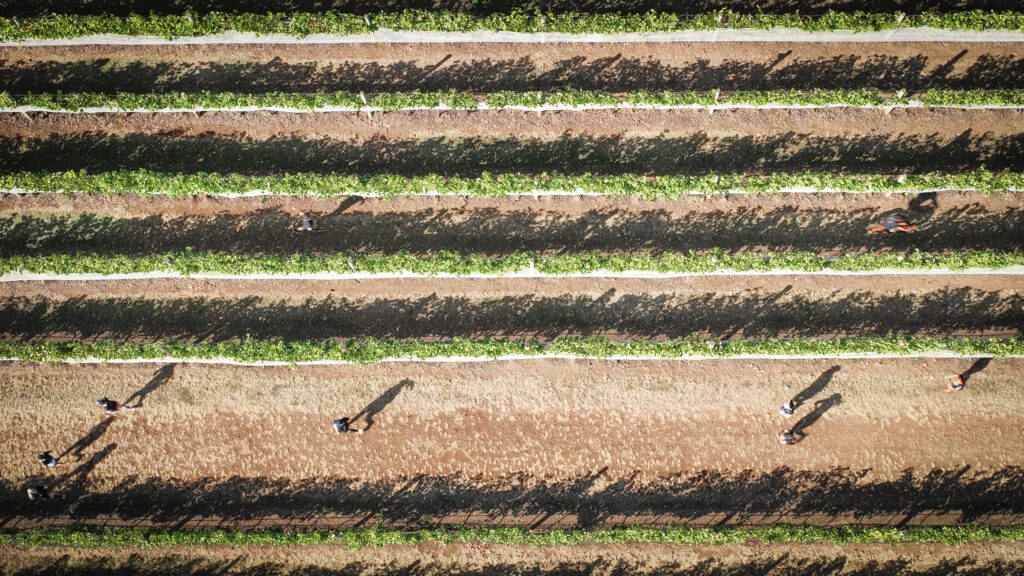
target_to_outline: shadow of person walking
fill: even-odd
[[[841,367],[837,365],[830,368],[821,375],[807,387],[795,395],[789,402],[789,406],[794,410],[810,400],[823,391],[835,373],[839,371]]]
[[[837,393],[825,399],[815,402],[815,406],[813,411],[803,417],[790,429],[797,442],[801,440],[807,435],[806,430],[815,423],[831,408],[841,403],[841,395]]]
[[[968,370],[959,375],[963,383],[966,384],[968,380],[972,375],[982,371],[990,364],[992,358],[987,357],[977,359]]]
[[[109,416],[95,426],[84,436],[78,440],[61,454],[59,458],[62,458],[67,455],[73,453],[77,461],[81,460],[84,451],[101,437],[103,436],[115,418]]]
[[[130,405],[134,408],[141,407],[144,399],[173,376],[175,367],[175,364],[168,364],[155,372],[153,378],[142,388],[134,393],[123,402],[126,407]],[[131,404],[134,399],[135,403]]]
[[[84,491],[84,487],[89,475],[95,468],[102,461],[114,451],[117,447],[117,443],[112,443],[96,453],[85,462],[79,465],[73,470],[62,476],[59,480],[54,483],[56,488],[60,488],[66,492],[79,492]]]
[[[351,422],[356,422],[360,417],[365,418],[366,425],[363,429],[367,431],[374,425],[374,417],[378,414],[392,402],[404,388],[413,388],[414,382],[410,379],[405,379],[400,382],[386,391],[374,400],[355,416],[351,418]]]
[[[920,214],[923,218],[927,218],[933,215],[938,207],[938,196],[937,192],[925,192],[912,195],[908,205],[909,211]]]

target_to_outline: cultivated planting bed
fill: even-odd
[[[0,573],[186,574],[592,574],[1016,574],[1021,572],[1024,474],[1024,203],[1024,19],[1000,0],[895,5],[877,0],[870,15],[833,0],[808,9],[647,2],[642,8],[603,4],[580,16],[553,0],[502,13],[476,2],[368,5],[359,0],[287,0],[271,15],[247,1],[229,16],[187,0],[145,10],[146,2],[49,0],[29,8],[0,2],[0,400],[9,414],[0,424]],[[919,228],[912,234],[867,234],[866,228],[897,211]],[[29,501],[25,490],[38,484],[63,498]],[[344,415],[364,434],[337,434],[331,422]],[[111,416],[94,403],[103,396],[125,404]],[[44,449],[61,459],[52,470],[33,460]],[[302,212],[315,217],[317,231],[295,231]],[[796,445],[779,443],[782,430],[792,429]]]

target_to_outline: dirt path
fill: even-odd
[[[650,174],[808,170],[893,173],[903,171],[998,169],[1024,169],[1024,110],[901,109],[892,111],[836,108],[708,111],[602,110],[584,112],[458,111],[395,112],[375,115],[348,113],[291,114],[270,112],[185,114],[108,114],[87,116],[60,114],[6,115],[0,126],[0,170],[104,170],[146,168],[157,171],[210,171],[247,173],[320,172],[421,174],[430,173],[473,175],[486,171],[637,173]]]
[[[237,254],[360,252],[425,254],[442,250],[494,256],[523,251],[546,253],[597,251],[607,253],[705,250],[842,253],[908,251],[1017,250],[1024,235],[1024,194],[943,193],[917,195],[851,194],[694,197],[655,201],[593,197],[501,198],[401,197],[388,200],[353,198],[334,199],[269,197],[260,199],[119,197],[115,203],[104,197],[43,195],[0,195],[0,255],[90,251],[143,254],[186,249]],[[915,235],[866,236],[864,227],[897,210],[909,215],[922,229]],[[283,230],[296,224],[300,210],[318,216],[320,234],[291,234]]]
[[[968,370],[972,360],[879,360],[615,362],[545,360],[475,364],[385,364],[361,367],[246,368],[192,365],[134,365],[89,366],[4,364],[0,388],[10,413],[0,424],[0,434],[7,456],[0,463],[5,524],[101,520],[122,524],[257,526],[283,522],[295,526],[362,525],[380,514],[387,523],[528,524],[537,526],[683,522],[751,524],[781,522],[948,523],[1020,522],[1024,436],[1022,360],[978,361],[963,393],[943,393],[947,375]],[[31,456],[46,448],[67,455],[54,483],[72,499],[52,508],[29,507],[21,490],[43,473]],[[142,408],[106,419],[92,401],[104,394]],[[350,415],[366,434],[338,437],[330,427],[331,418]],[[796,447],[779,446],[774,433],[793,424],[807,433]],[[779,405],[796,395],[801,401],[796,417],[787,420],[776,414]]]
[[[398,338],[509,337],[547,340],[561,336],[603,336],[617,339],[686,337],[695,332],[707,337],[742,338],[884,334],[894,331],[923,335],[1015,336],[1024,328],[1024,284],[1019,276],[923,276],[704,276],[669,279],[473,279],[326,281],[284,281],[143,280],[102,282],[33,282],[0,284],[0,338],[12,340],[40,339],[125,340],[141,342],[156,340],[219,341],[250,336],[260,339]]]
[[[933,88],[1024,88],[1024,59],[1015,43],[805,43],[755,42],[653,43],[550,43],[540,44],[484,43],[435,44],[235,45],[19,47],[0,47],[0,85],[15,93],[56,91],[151,92],[211,90],[249,92],[290,91],[353,91],[448,90],[483,92],[502,90],[550,90],[570,87],[616,91],[633,90],[748,90],[755,89],[866,88],[918,90]]]
[[[265,547],[258,550],[239,550],[226,547],[158,549],[125,549],[23,548],[11,546],[0,548],[0,575],[45,573],[50,575],[163,576],[170,574],[196,576],[264,574],[268,576],[338,573],[366,576],[402,574],[413,575],[494,576],[513,573],[535,576],[609,576],[627,574],[670,576],[694,576],[702,573],[729,576],[924,576],[953,573],[975,576],[1001,575],[1018,576],[1024,571],[1024,548],[1018,543],[987,543],[953,547],[940,545],[875,545],[777,544],[768,547],[756,544],[723,547],[627,544],[537,548],[530,547],[421,544],[414,546],[351,551],[340,546],[288,547]]]

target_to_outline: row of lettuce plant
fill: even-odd
[[[833,90],[815,89],[808,91],[791,90],[722,92],[718,91],[638,91],[621,94],[576,90],[563,90],[551,92],[497,92],[478,96],[453,90],[433,92],[381,93],[369,95],[346,92],[308,94],[288,93],[241,94],[228,92],[166,93],[50,93],[15,95],[0,91],[0,109],[30,109],[77,112],[86,109],[133,111],[181,110],[282,109],[313,111],[327,109],[364,110],[391,110],[448,108],[467,110],[509,108],[638,106],[670,107],[789,106],[851,106],[888,108],[897,106],[1024,107],[1024,90],[931,90],[918,98],[910,99],[903,92],[885,93],[875,90]]]
[[[804,172],[800,173],[676,175],[651,177],[637,174],[609,175],[565,175],[557,173],[523,174],[518,173],[484,174],[474,178],[429,175],[410,177],[398,175],[373,175],[369,176],[305,173],[266,176],[216,173],[170,174],[139,170],[90,173],[84,170],[57,172],[23,172],[0,174],[0,189],[34,192],[82,193],[95,195],[144,194],[176,196],[239,194],[256,191],[272,194],[327,197],[338,196],[378,196],[387,197],[433,193],[472,196],[498,196],[555,192],[584,193],[648,199],[671,199],[690,194],[714,195],[736,192],[755,193],[778,193],[786,190],[837,191],[856,193],[917,192],[943,190],[971,190],[989,193],[1024,190],[1024,173],[1007,171],[993,172],[982,168],[971,172],[907,174],[898,176]]]
[[[302,546],[332,544],[355,550],[393,545],[414,545],[428,542],[446,544],[465,543],[534,546],[570,546],[589,543],[603,544],[646,543],[688,545],[740,545],[754,540],[764,544],[789,543],[877,544],[934,543],[956,546],[977,542],[1019,542],[1024,540],[1024,526],[992,527],[981,525],[959,526],[911,526],[902,528],[861,526],[821,527],[794,525],[777,525],[763,527],[634,527],[536,532],[521,527],[449,528],[429,528],[402,531],[378,527],[329,531],[289,531],[270,529],[260,531],[128,529],[92,527],[39,528],[23,531],[6,530],[0,533],[0,543],[15,544],[28,547],[53,546],[92,548],[115,547],[151,548],[183,546]]]
[[[957,30],[1024,30],[1024,12],[974,10],[932,14],[876,13],[860,11],[829,11],[820,15],[754,13],[746,14],[725,10],[689,16],[666,13],[621,14],[531,13],[516,11],[479,17],[468,14],[444,11],[405,10],[401,12],[364,15],[330,12],[308,13],[217,13],[173,15],[133,15],[129,16],[56,14],[44,17],[20,19],[11,17],[0,19],[0,39],[7,40],[72,38],[100,34],[116,34],[134,36],[158,36],[167,38],[203,36],[233,31],[260,34],[281,34],[300,37],[316,34],[346,35],[369,33],[379,30],[460,32],[483,31],[533,33],[605,34],[694,30],[786,28],[814,32],[839,30],[860,32],[922,27]]]
[[[892,334],[884,336],[857,336],[822,339],[800,337],[784,339],[747,340],[720,340],[704,338],[697,335],[668,341],[636,340],[632,341],[601,338],[560,337],[544,342],[534,340],[497,338],[473,339],[455,338],[443,341],[358,339],[315,341],[259,340],[248,337],[229,341],[192,343],[175,340],[138,343],[118,341],[22,341],[0,342],[0,358],[36,362],[141,360],[228,361],[256,364],[266,362],[289,363],[328,361],[367,364],[386,360],[456,358],[496,358],[506,356],[537,356],[554,355],[587,358],[629,357],[674,358],[724,358],[745,355],[784,356],[834,356],[848,354],[878,354],[904,356],[938,353],[966,356],[1004,357],[1024,355],[1024,335],[1003,339],[972,337],[949,338]]]
[[[695,274],[729,271],[746,273],[775,271],[808,272],[836,271],[851,272],[944,270],[999,269],[1024,265],[1024,252],[977,251],[954,253],[862,253],[830,257],[808,252],[777,253],[767,252],[747,252],[730,254],[723,251],[622,254],[579,253],[538,255],[530,252],[514,253],[499,257],[460,254],[444,251],[429,255],[397,254],[326,254],[250,255],[194,252],[186,250],[153,255],[80,253],[12,255],[0,258],[0,274],[45,274],[49,275],[92,274],[104,275],[154,273],[247,275],[260,274],[381,274],[440,275],[507,275],[532,271],[542,274],[565,275],[605,272],[619,273],[640,272]]]

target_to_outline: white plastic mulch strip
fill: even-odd
[[[260,35],[252,32],[233,32],[194,37],[182,37],[170,39],[158,36],[138,36],[103,34],[61,39],[30,39],[0,42],[0,46],[130,45],[217,44],[346,44],[373,43],[460,43],[473,42],[496,43],[548,43],[561,42],[584,43],[689,42],[804,42],[827,43],[928,42],[1024,42],[1024,31],[1006,30],[966,31],[918,27],[873,32],[835,31],[813,32],[794,29],[776,28],[767,30],[745,29],[724,29],[705,31],[692,30],[660,33],[642,32],[614,34],[531,33],[482,31],[464,32],[398,31],[383,29],[367,34],[341,35],[319,34],[299,37],[283,34]]]
[[[475,356],[430,357],[426,358],[400,357],[383,359],[376,362],[429,363],[458,363],[562,359],[608,361],[693,361],[716,360],[794,360],[817,359],[889,359],[912,358],[987,358],[992,356],[961,354],[949,351],[936,351],[923,353],[900,354],[884,353],[850,353],[794,355],[782,354],[741,354],[730,356],[702,356],[698,355],[674,357],[636,355],[632,356],[615,355],[607,356],[596,356],[565,354],[503,355],[493,357]],[[334,365],[360,365],[356,362],[337,360],[300,361],[292,363],[281,361],[244,362],[226,358],[201,359],[165,357],[154,359],[111,359],[89,358],[60,360],[66,364],[118,364],[175,363],[213,364],[255,367]],[[0,362],[22,362],[27,361],[19,358],[0,358]],[[1024,355],[1007,355],[1000,358],[1024,358]]]
[[[940,108],[964,110],[996,110],[1024,108],[1020,105],[927,105],[920,101],[912,100],[906,104],[877,106],[871,105],[828,104],[824,105],[802,104],[717,104],[708,106],[696,104],[686,105],[666,105],[621,103],[615,104],[561,105],[522,106],[518,105],[492,107],[480,102],[475,110],[511,110],[536,112],[559,111],[630,110],[706,110],[710,113],[719,110],[754,109],[819,109],[852,108],[885,110],[919,108]],[[0,108],[0,113],[25,113],[34,112],[80,114],[146,113],[253,112],[275,112],[300,114],[313,113],[382,113],[394,111],[474,111],[470,109],[453,108],[442,104],[435,107],[409,107],[394,109],[367,107],[362,108],[335,106],[316,107],[312,109],[269,106],[209,107],[149,109],[145,108],[85,107],[75,110],[59,109],[31,106],[20,106],[12,108]]]
[[[749,271],[721,270],[709,272],[602,271],[583,273],[552,274],[539,272],[534,268],[503,274],[470,273],[462,275],[446,273],[426,274],[403,272],[388,272],[376,273],[358,272],[344,273],[330,272],[308,273],[264,273],[242,274],[198,273],[186,275],[176,271],[160,271],[140,273],[106,274],[54,274],[17,272],[0,275],[0,282],[49,281],[109,281],[155,279],[180,279],[184,278],[222,280],[342,280],[409,279],[444,279],[553,278],[593,278],[652,279],[704,276],[768,276],[787,275],[864,276],[887,275],[1024,275],[1024,266],[1011,266],[1003,268],[968,269],[956,271],[943,268],[917,269],[880,269],[868,271],[842,271],[838,270],[804,271],[783,269],[767,271]]]
[[[937,188],[902,190],[876,190],[856,191],[828,188],[798,187],[788,187],[768,192],[753,191],[738,189],[710,193],[698,190],[680,191],[680,195],[699,196],[778,194],[859,194],[914,195],[926,193],[976,192],[974,188]],[[432,190],[412,193],[390,194],[385,195],[378,192],[364,192],[329,195],[283,193],[262,189],[256,189],[235,193],[222,192],[197,194],[190,196],[177,196],[183,198],[202,196],[233,198],[264,197],[268,196],[303,197],[314,199],[323,199],[349,197],[370,198],[392,198],[397,196],[432,197],[442,196],[449,197],[495,197],[458,192],[443,192]],[[502,196],[510,197],[607,196],[631,198],[635,195],[591,192],[579,188],[572,190],[532,190],[528,192],[508,192]],[[29,190],[18,188],[0,190],[0,194],[24,195],[61,194],[89,194],[78,190]],[[125,190],[122,194],[127,193],[159,197],[170,195],[159,192]],[[1006,192],[1015,193],[1024,191],[1016,188],[1010,188]]]

